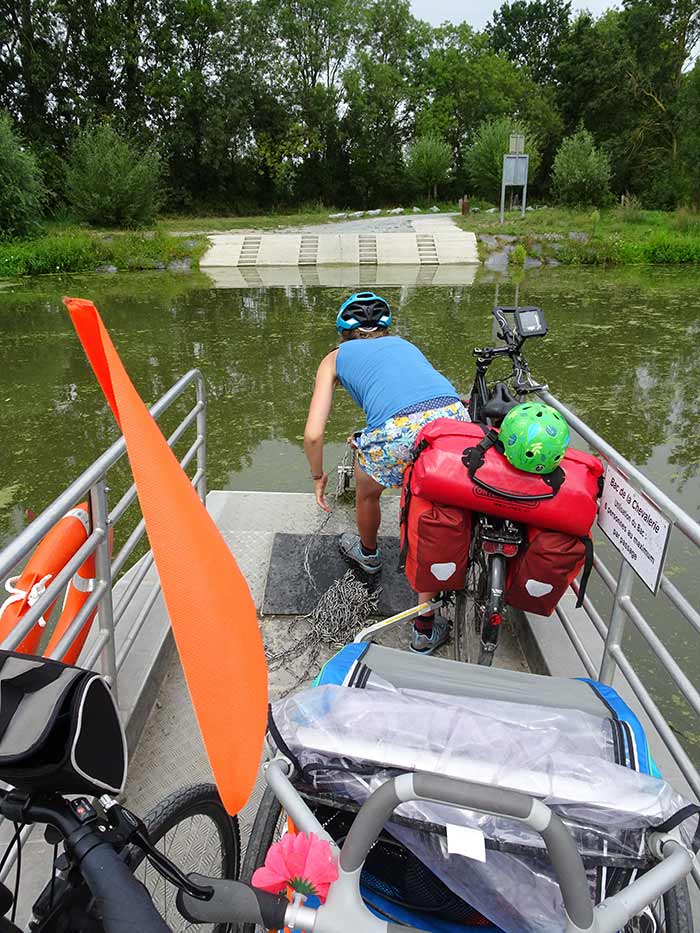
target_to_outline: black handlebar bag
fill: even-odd
[[[8,651],[0,651],[0,779],[26,792],[47,791],[58,793],[99,795],[105,792],[117,794],[123,789],[127,768],[127,746],[117,707],[107,682],[98,674],[52,660]]]

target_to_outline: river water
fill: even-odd
[[[204,274],[178,275],[156,273],[106,276],[58,276],[5,284],[0,289],[0,544],[18,531],[118,435],[60,299],[65,293],[93,299],[98,306],[126,366],[143,398],[151,403],[193,365],[203,370],[208,386],[208,487],[308,491],[310,484],[302,447],[302,432],[316,364],[334,344],[334,310],[349,291],[332,288],[259,288],[227,290],[215,288]],[[532,271],[519,284],[519,303],[543,306],[551,330],[547,337],[527,345],[532,373],[698,519],[700,510],[700,270],[635,268],[612,271],[562,268]],[[481,270],[472,286],[381,289],[394,309],[397,333],[412,340],[462,391],[469,388],[472,371],[471,349],[492,340],[491,306],[514,301],[514,283]],[[700,653],[693,633],[662,596],[654,602],[638,583],[634,595],[695,683],[700,679]],[[700,759],[700,736],[697,721],[632,633],[627,644],[694,759]],[[694,605],[700,604],[700,577],[697,554],[674,532],[666,570]],[[329,427],[326,466],[331,469],[342,455],[344,438],[361,423],[351,401],[339,391]]]

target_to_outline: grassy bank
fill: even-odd
[[[633,207],[597,211],[544,208],[527,212],[523,219],[518,211],[507,212],[503,226],[499,223],[498,214],[484,210],[454,219],[461,227],[486,238],[478,243],[482,259],[512,246],[515,237],[532,261],[573,264],[612,264],[619,265],[700,263],[700,214],[682,210],[674,212],[648,211]],[[7,242],[0,241],[0,278],[42,274],[165,269],[172,263],[190,260],[195,267],[208,246],[206,234],[217,231],[268,230],[331,222],[332,208],[316,209],[289,214],[278,213],[246,216],[180,216],[160,218],[156,228],[144,231],[95,230],[55,221],[47,224],[43,236]],[[523,262],[522,248],[510,256]],[[413,216],[410,206],[403,215],[408,218]],[[448,211],[451,205],[442,203],[441,208]]]
[[[207,233],[242,230],[274,230],[278,228],[328,222],[332,209],[315,209],[292,214],[284,213],[246,216],[166,216],[159,218],[157,225],[151,229],[130,232],[108,228],[87,228],[62,220],[47,221],[42,235],[10,241],[0,240],[0,278],[57,273],[81,273],[97,271],[132,271],[162,269],[174,262],[190,260],[194,267],[208,247]]]
[[[205,236],[195,236],[188,238],[173,236],[163,230],[112,234],[89,232],[79,228],[54,228],[44,236],[0,243],[0,277],[49,274],[58,272],[73,273],[116,270],[120,271],[166,269],[173,262],[191,260],[194,266],[208,246]]]
[[[661,264],[700,263],[700,214],[682,210],[667,212],[618,207],[599,211],[546,208],[527,212],[524,218],[517,212],[507,212],[503,226],[499,222],[498,213],[478,212],[456,219],[459,225],[480,235],[517,237],[529,255],[536,258],[550,258],[567,264],[616,264],[627,265],[644,263]],[[479,243],[483,258],[492,250],[488,244]]]
[[[323,209],[305,210],[295,213],[277,213],[242,216],[225,215],[221,216],[204,216],[192,215],[162,216],[159,220],[159,227],[167,232],[180,233],[193,231],[210,233],[246,230],[260,230],[273,231],[279,228],[325,223],[333,223],[328,214],[338,213],[332,207]]]

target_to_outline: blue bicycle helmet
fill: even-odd
[[[351,295],[340,307],[336,321],[336,327],[339,334],[361,327],[373,328],[378,327],[388,328],[392,320],[391,310],[386,300],[372,292],[359,292]]]

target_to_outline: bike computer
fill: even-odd
[[[519,336],[524,339],[529,337],[542,336],[546,335],[548,330],[542,309],[533,306],[531,307],[523,307],[514,309],[514,314],[516,329]]]

